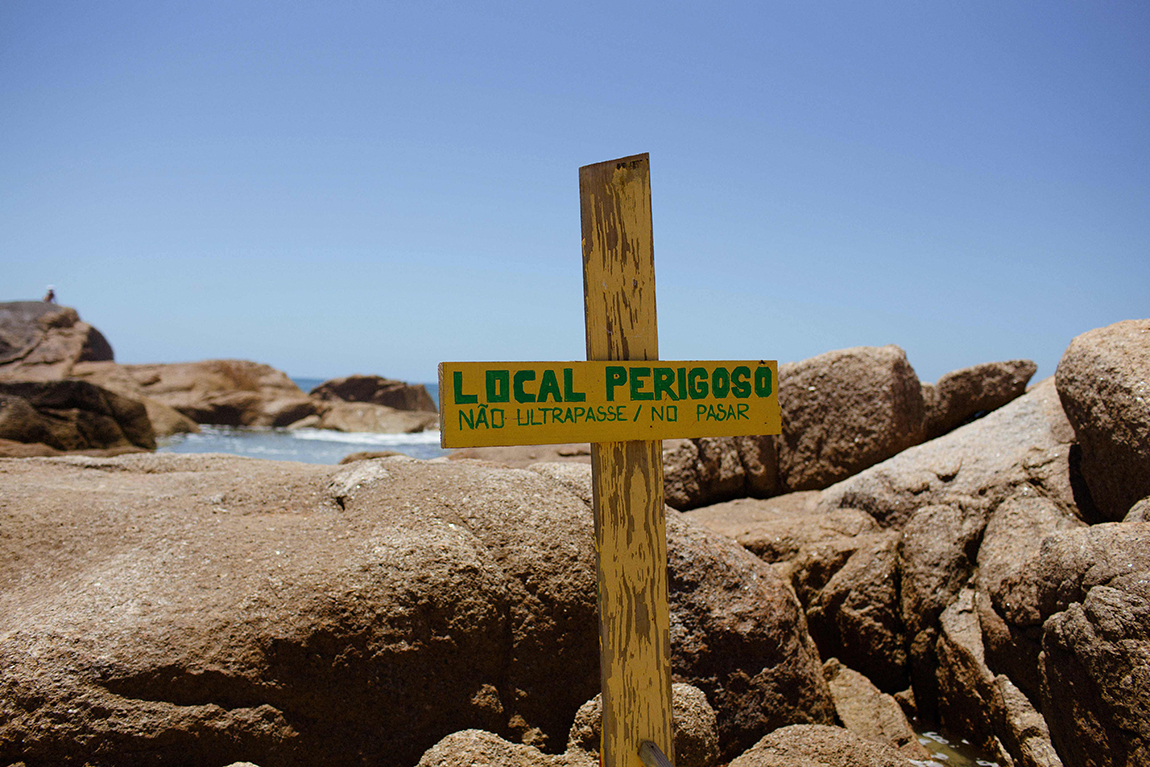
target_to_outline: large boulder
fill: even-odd
[[[1092,587],[1082,602],[1075,602],[1046,622],[1041,667],[1043,678],[1042,706],[1059,752],[1066,767],[1132,767],[1150,764],[1150,640],[1150,569],[1115,578],[1110,585]],[[1150,544],[1150,529],[1141,534],[1141,546]]]
[[[1102,518],[1108,521],[1121,521],[1133,504],[1150,493],[1150,318],[1121,322],[1085,333],[1073,339],[1059,363],[1056,374],[1058,394],[1082,450],[1081,470]]]
[[[924,407],[921,384],[901,348],[890,345],[881,347],[861,347],[829,352],[800,362],[781,365],[779,372],[779,399],[784,421],[778,447],[779,472],[783,485],[790,491],[820,489],[861,471],[921,442],[924,436]]]
[[[222,764],[245,760],[267,767],[304,763],[411,764],[447,734],[474,727],[551,752],[562,749],[575,712],[600,687],[593,518],[588,502],[589,468],[578,464],[544,464],[529,470],[498,469],[479,462],[424,462],[398,457],[334,467],[259,461],[235,457],[156,454],[96,460],[71,458],[0,461],[0,505],[7,510],[0,545],[0,762],[126,764]],[[831,721],[834,710],[797,602],[770,568],[734,542],[700,529],[671,512],[668,519],[673,675],[705,691],[719,717],[720,747],[729,754],[790,722]]]
[[[38,443],[58,451],[71,451],[128,447],[151,450],[156,448],[155,436],[143,405],[83,380],[0,382],[0,438],[23,443]]]
[[[967,508],[978,506],[990,511],[1024,485],[1078,516],[1088,514],[1078,502],[1083,493],[1070,459],[1074,433],[1063,411],[1052,379],[1047,379],[1005,406],[942,437],[911,448],[825,490],[820,501],[821,509],[852,508],[866,511],[882,525],[901,529],[916,510],[927,505],[957,503]]]
[[[229,426],[286,426],[317,412],[317,402],[308,398],[286,374],[267,365],[243,360],[208,360],[200,362],[124,365],[105,362],[77,365],[71,374],[140,399],[149,398],[175,409],[196,423]]]
[[[311,390],[310,396],[325,401],[335,401],[369,403],[385,406],[397,410],[427,412],[437,413],[437,407],[423,384],[411,384],[374,375],[353,375],[347,377],[332,379],[324,382]]]
[[[923,384],[923,395],[926,413],[926,439],[934,439],[977,416],[995,410],[1025,393],[1027,383],[1037,370],[1036,364],[1028,359],[985,363],[947,373],[933,385]]]
[[[0,302],[0,379],[15,380],[57,380],[68,377],[74,363],[92,360],[113,360],[113,350],[105,338],[97,329],[81,321],[75,309],[41,301]]]

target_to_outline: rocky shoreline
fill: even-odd
[[[779,369],[784,434],[772,437],[680,441],[664,445],[678,767],[924,764],[927,757],[907,722],[939,727],[980,747],[1001,765],[1092,767],[1150,764],[1150,320],[1131,320],[1086,333],[1072,341],[1054,377],[1027,388],[1032,362],[988,363],[923,386],[897,346],[836,351]],[[544,450],[484,452],[426,461],[391,455],[330,467],[215,456],[152,454],[0,458],[0,764],[307,764],[588,766],[597,763],[598,648],[589,465],[579,445]],[[79,389],[101,382],[103,423],[154,422],[142,395],[187,415],[188,373],[76,358],[62,380]],[[262,381],[244,396],[208,396],[211,418],[293,418],[301,400],[265,370],[229,363],[211,374]],[[92,336],[71,323],[70,342]]]
[[[80,320],[76,310],[44,302],[0,302],[0,455],[17,456],[74,454],[111,455],[156,449],[155,437],[197,432],[200,425],[329,429],[347,432],[412,433],[438,427],[436,406],[424,387],[371,375],[356,375],[324,382],[310,393],[303,392],[286,374],[267,365],[243,360],[210,360],[186,363],[120,365],[114,361],[112,347],[100,332]]]

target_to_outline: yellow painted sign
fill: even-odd
[[[439,385],[441,443],[444,448],[644,440],[770,434],[781,433],[776,361],[650,361],[507,362],[456,362],[439,364]]]

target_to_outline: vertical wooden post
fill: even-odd
[[[598,561],[601,667],[603,706],[601,764],[605,767],[643,767],[638,752],[643,741],[651,741],[673,760],[668,588],[661,445],[659,441],[593,443],[592,456],[595,531]],[[580,168],[580,187],[587,351],[588,360],[653,360],[658,358],[649,161],[643,154]]]

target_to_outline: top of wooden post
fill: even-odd
[[[582,167],[579,171],[581,206],[587,360],[648,360],[659,359],[655,302],[654,265],[650,195],[649,155],[645,153]]]

